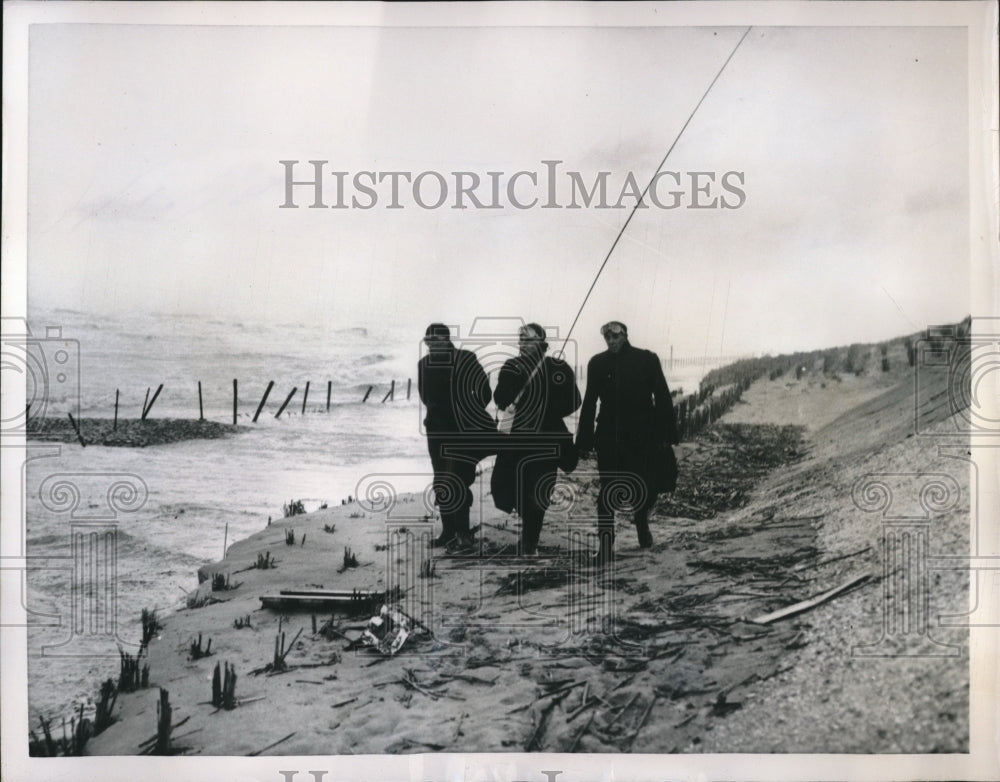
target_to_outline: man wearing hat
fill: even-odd
[[[640,547],[649,548],[653,542],[647,518],[659,492],[672,491],[676,482],[676,465],[671,447],[679,441],[670,393],[658,356],[650,351],[633,347],[628,340],[627,326],[619,321],[611,321],[601,328],[608,349],[596,355],[588,363],[586,392],[581,411],[576,443],[578,452],[585,453],[596,447],[601,486],[597,502],[599,542],[598,565],[608,565],[613,558],[614,524],[615,499],[624,497],[632,508]]]
[[[506,513],[516,509],[522,518],[520,553],[527,555],[535,554],[558,467],[569,473],[576,466],[576,455],[572,445],[572,437],[562,420],[579,408],[581,401],[573,371],[564,360],[545,356],[547,346],[545,329],[537,323],[529,323],[519,328],[519,355],[505,362],[499,373],[494,399],[498,410],[514,410],[510,433],[499,448],[491,485],[495,506]]]
[[[485,409],[491,398],[488,378],[473,352],[459,349],[452,343],[448,326],[433,322],[427,327],[424,340],[429,352],[418,362],[418,393],[427,410],[424,423],[434,475],[434,490],[443,528],[440,536],[432,542],[433,546],[457,545],[464,547],[472,545],[470,526],[471,486],[475,480],[476,464],[490,452],[490,437],[496,433],[493,419]]]

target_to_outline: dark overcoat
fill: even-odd
[[[535,365],[520,356],[507,360],[500,371],[494,397],[498,409],[504,409],[517,400],[510,435],[501,436],[491,486],[496,507],[507,512],[530,499],[544,509],[548,504],[546,491],[535,491],[533,486],[518,486],[518,470],[530,461],[530,470],[519,470],[528,483],[554,482],[557,466],[570,473],[576,466],[575,450],[572,445],[572,437],[563,420],[580,407],[581,398],[572,369],[564,360],[544,356],[538,371],[533,371]],[[525,508],[517,508],[523,515]]]
[[[637,348],[626,342],[618,354],[607,351],[595,355],[588,364],[586,391],[581,409],[576,448],[584,452],[596,447],[600,464],[602,454],[611,457],[609,461],[633,467],[647,478],[654,493],[673,490],[676,483],[676,463],[670,446],[679,442],[670,392],[658,356],[650,351]]]

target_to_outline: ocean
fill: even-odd
[[[38,715],[60,718],[83,705],[90,710],[101,679],[118,676],[117,642],[139,643],[141,610],[155,608],[161,616],[183,605],[186,592],[197,586],[197,567],[222,557],[225,539],[230,544],[283,517],[283,504],[301,499],[307,511],[362,495],[372,476],[383,476],[399,493],[425,490],[431,479],[416,384],[416,364],[420,356],[422,330],[319,329],[297,324],[262,325],[171,315],[98,316],[67,310],[32,313],[30,334],[41,344],[44,360],[29,377],[29,402],[55,417],[76,409],[84,417],[113,418],[117,394],[120,418],[137,418],[160,384],[164,387],[148,410],[150,418],[199,418],[199,380],[204,418],[232,424],[234,378],[238,381],[238,422],[248,429],[231,437],[135,448],[33,443],[24,476],[26,534],[29,671],[27,694],[31,724],[38,727]],[[79,549],[74,557],[71,532],[103,530],[115,528],[115,559],[106,580],[113,583],[116,639],[74,614],[74,566],[81,570]],[[671,386],[693,390],[710,364],[667,374]],[[118,512],[109,511],[108,487],[120,481],[137,488],[139,496],[116,501]],[[68,506],[52,487],[69,480],[79,494]],[[275,382],[256,424],[252,421],[270,380]],[[279,419],[274,416],[294,387],[296,391]],[[395,380],[393,399],[382,402]]]

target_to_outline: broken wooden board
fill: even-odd
[[[285,610],[306,609],[328,609],[338,608],[359,611],[370,611],[373,603],[381,602],[385,596],[382,592],[341,591],[337,592],[314,590],[282,590],[279,595],[263,595],[259,597],[264,608]]]
[[[751,622],[758,624],[767,624],[782,618],[806,611],[828,600],[858,584],[869,579],[870,575],[866,574],[852,579],[841,585],[814,597],[773,612],[750,619]]]

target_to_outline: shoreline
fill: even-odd
[[[115,420],[106,418],[84,417],[72,424],[69,418],[32,418],[28,419],[26,438],[31,441],[42,442],[77,443],[115,447],[146,447],[199,439],[217,439],[231,436],[247,430],[246,425],[231,425],[203,419],[151,418],[145,420],[132,418]]]

